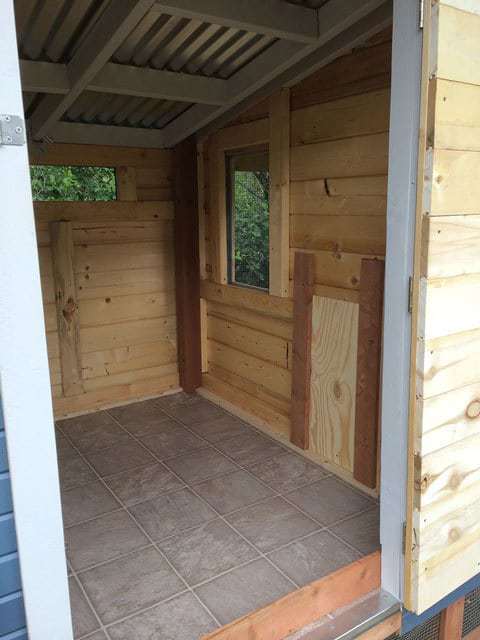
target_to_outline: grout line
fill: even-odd
[[[186,590],[189,591],[202,607],[211,617],[220,628],[221,624],[213,614],[199,598],[196,593],[192,590],[182,576],[175,568],[163,552],[159,548],[151,537],[141,525],[128,510],[124,504],[113,492],[103,479],[96,471],[86,458],[67,436],[65,436],[83,459],[90,467],[97,476],[99,480],[110,493],[114,497],[119,501],[128,516],[167,563],[180,580],[186,586]],[[97,619],[101,622],[96,610],[87,595],[82,585],[82,590]],[[102,630],[106,633],[108,640],[112,640],[107,631],[106,627],[102,624]],[[111,416],[124,431],[126,431],[113,416]],[[131,615],[139,615],[144,610],[140,610]],[[107,626],[115,625],[118,621],[113,622]],[[76,580],[81,583],[75,571]],[[117,559],[115,556],[108,561],[113,561]],[[159,604],[164,601],[160,601],[155,604]]]
[[[285,495],[275,490],[253,474],[248,468],[240,464],[204,437],[194,431],[166,409],[153,400],[155,404],[164,415],[172,420],[198,439],[204,442],[205,446],[182,453],[178,456],[162,459],[153,452],[141,441],[140,437],[132,433],[125,427],[107,410],[104,410],[116,424],[132,439],[152,456],[152,461],[146,464],[103,477],[99,474],[85,456],[71,440],[69,436],[60,429],[62,434],[72,446],[77,453],[92,470],[97,478],[122,507],[69,526],[68,528],[89,522],[115,512],[125,511],[146,537],[150,544],[78,571],[72,568],[72,575],[79,584],[83,593],[101,625],[101,629],[108,635],[106,628],[136,616],[182,594],[190,592],[213,619],[217,625],[222,626],[218,620],[193,590],[237,569],[250,564],[262,558],[265,560],[297,589],[300,587],[279,568],[267,555],[323,531],[327,531],[334,537],[358,554],[365,555],[331,531],[329,527],[335,526],[373,509],[376,504],[372,499],[369,508],[343,518],[327,526],[322,524],[315,518],[290,501]],[[78,575],[150,547],[152,545],[164,559],[184,585],[186,589],[154,604],[108,624],[103,625],[96,611],[82,586]],[[146,501],[141,501],[127,507],[108,485],[106,479],[150,466],[159,463],[184,485],[162,493],[158,497],[177,491],[188,489],[215,513],[215,518],[168,536],[157,542],[150,536],[128,509]],[[252,559],[191,586],[187,582],[170,561],[159,546],[164,541],[177,537],[207,524],[217,518],[221,520],[247,543],[258,555]],[[207,448],[212,449],[231,461],[237,467],[237,471],[230,471],[207,479],[196,484],[220,478],[242,470],[258,482],[266,487],[272,494],[258,500],[251,504],[241,507],[225,514],[221,514],[200,495],[196,491],[194,487],[188,483],[166,464],[165,461],[192,454]],[[226,516],[277,497],[281,498],[299,512],[320,526],[317,530],[297,538],[266,553],[262,552],[227,520]],[[247,432],[252,431],[261,437],[278,445],[287,454],[300,456],[273,440],[266,434],[260,432],[252,425],[236,417],[234,418],[246,425]],[[305,483],[288,492],[294,491],[319,482],[333,475],[318,464],[312,461],[307,462],[320,467],[325,474],[323,478]],[[361,491],[357,491],[341,478],[336,479],[365,498]],[[277,453],[272,456],[258,462],[259,465],[281,454]],[[95,481],[91,480],[83,484],[88,484]],[[106,450],[111,447],[106,447],[101,450]],[[216,405],[207,400],[212,406]],[[88,635],[83,637],[87,640]],[[224,410],[229,415],[233,415]]]

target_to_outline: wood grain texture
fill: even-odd
[[[377,463],[380,423],[379,425],[381,366],[381,352],[383,311],[384,263],[376,260],[362,260],[360,282],[357,362],[355,423],[354,460],[353,474],[356,480],[371,488],[375,488],[377,483]]]
[[[315,296],[313,300],[311,357],[312,363],[311,388],[310,435],[311,449],[319,454],[321,458],[338,465],[349,471],[353,470],[356,386],[356,369],[358,322],[358,304],[324,298]]]
[[[185,392],[192,392],[201,385],[202,365],[201,341],[200,298],[199,237],[198,232],[198,194],[197,171],[197,148],[194,140],[189,139],[175,148],[175,282],[176,298],[178,355],[180,383]]]
[[[285,88],[270,98],[269,124],[270,128],[269,139],[269,174],[270,180],[269,203],[269,270],[270,274],[269,290],[272,295],[287,297],[289,293],[289,227],[290,173],[290,90]]]
[[[81,369],[80,340],[80,328],[75,279],[73,265],[73,253],[72,224],[67,221],[50,222],[51,249],[53,276],[55,290],[57,325],[59,340],[63,392],[65,396],[76,395],[83,392]]]
[[[380,553],[375,553],[351,564],[323,578],[287,595],[273,603],[202,637],[202,640],[243,640],[247,638],[260,638],[264,640],[280,640],[324,616],[361,598],[380,586]]]
[[[133,167],[117,167],[115,171],[116,176],[117,194],[117,199],[121,201],[137,201],[137,188],[136,169]]]
[[[314,259],[312,254],[296,252],[295,256],[293,297],[294,301],[293,320],[293,338],[292,405],[291,415],[292,419],[292,426],[290,438],[291,442],[302,449],[309,449],[310,403],[312,331],[312,310],[314,271]]]
[[[465,604],[465,598],[461,598],[442,611],[440,619],[439,640],[461,640],[462,636],[463,620]]]

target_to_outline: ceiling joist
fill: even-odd
[[[70,83],[69,93],[61,97],[50,96],[43,100],[34,113],[30,121],[33,138],[38,140],[48,136],[52,128],[61,118],[102,68],[107,64],[114,53],[132,30],[151,8],[156,0],[122,0],[122,2],[111,1],[97,22],[77,50],[67,68],[67,72]]]
[[[228,85],[226,80],[190,75],[183,73],[128,66],[108,62],[89,84],[83,89],[94,92],[166,100],[215,105],[226,104],[228,96]],[[67,65],[52,63],[21,60],[22,89],[26,92],[68,95],[71,89],[68,77]]]
[[[277,38],[295,41],[303,43],[312,43],[316,41],[318,35],[317,10],[305,7],[286,3],[282,0],[237,0],[229,2],[224,0],[157,0],[152,9],[156,11],[174,16],[192,19],[266,35]]]
[[[287,41],[278,41],[232,77],[229,87],[229,102],[219,107],[200,105],[193,106],[164,128],[166,145],[173,146],[197,131],[214,123],[241,103],[266,86],[270,86],[281,77],[285,78],[289,69],[297,71],[303,60],[317,53],[321,58],[321,48],[340,34],[373,13],[372,22],[383,24],[382,20],[373,14],[379,7],[386,6],[388,14],[392,12],[392,0],[335,0],[337,1],[326,5],[318,10],[320,30],[315,45],[302,45]]]

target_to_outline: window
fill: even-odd
[[[229,283],[254,287],[268,290],[269,286],[269,185],[268,152],[263,149],[237,153],[227,156],[228,232]]]
[[[31,175],[33,201],[107,201],[116,200],[116,182],[115,169],[103,167],[73,166],[31,166]]]

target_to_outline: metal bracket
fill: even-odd
[[[420,0],[419,19],[419,28],[421,31],[424,27],[425,7],[425,3],[424,5],[425,0]]]
[[[6,114],[0,114],[0,145],[7,146],[21,146],[25,145],[25,124],[23,118],[19,116]]]

